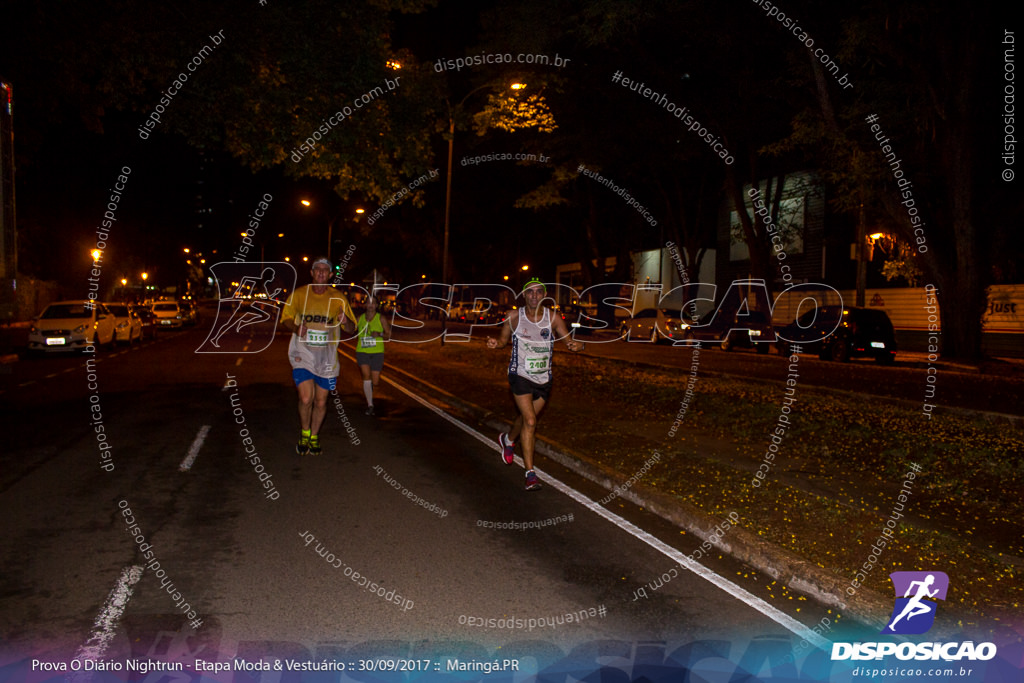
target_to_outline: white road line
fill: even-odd
[[[94,623],[92,635],[78,650],[72,659],[81,660],[85,659],[96,661],[102,658],[115,634],[115,630],[132,594],[134,585],[142,578],[144,566],[127,566],[122,570],[118,583],[108,596],[103,608]],[[71,674],[65,679],[71,683],[83,683],[92,679],[92,672],[81,671]]]
[[[201,448],[211,428],[211,425],[203,425],[199,430],[189,449],[186,457],[179,466],[179,471],[184,472],[189,470],[198,455]]]
[[[606,519],[676,562],[792,632],[796,635],[822,649],[828,650],[831,645],[830,641],[815,633],[805,625],[734,583],[689,558],[684,554],[624,519],[606,509],[586,496],[535,467],[536,474],[543,475],[544,481],[598,515]],[[387,377],[382,377],[383,380],[411,398],[495,450],[499,450],[496,440],[487,437]],[[523,466],[522,460],[516,455],[516,462]]]

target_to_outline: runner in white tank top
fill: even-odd
[[[527,315],[519,315],[517,325],[512,337],[512,351],[508,371],[510,375],[514,374],[539,385],[548,384],[551,378],[551,363],[553,352],[553,344],[549,309],[542,307],[543,313],[539,322],[531,321]]]
[[[563,319],[541,304],[546,294],[546,287],[536,278],[526,283],[522,295],[526,302],[521,308],[512,311],[504,324],[499,338],[488,338],[487,345],[491,349],[503,347],[513,340],[513,348],[508,370],[510,386],[519,414],[509,432],[499,434],[498,441],[505,464],[514,463],[514,444],[521,434],[523,459],[526,469],[526,490],[536,490],[541,486],[533,467],[537,418],[548,400],[551,388],[551,372],[554,340],[565,340],[569,351],[582,350],[584,344],[569,339],[569,332]]]

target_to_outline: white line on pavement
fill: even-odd
[[[179,471],[184,472],[189,470],[198,455],[201,448],[211,428],[211,425],[203,425],[199,430],[189,449],[186,457],[179,466]]]
[[[609,511],[586,496],[535,467],[535,471],[544,481],[563,493],[671,559],[792,632],[796,635],[820,648],[827,650],[831,645],[830,641],[815,633],[805,625],[734,583],[696,562],[677,550],[619,516]],[[384,381],[496,451],[499,449],[496,440],[489,438],[387,377],[381,377]],[[522,460],[516,455],[516,462],[523,466]]]
[[[72,659],[79,660],[98,660],[102,658],[115,634],[116,626],[122,615],[132,594],[134,585],[142,578],[144,566],[126,566],[122,571],[117,584],[108,596],[103,608],[95,621],[90,637],[78,650]],[[92,679],[92,672],[81,671],[70,675],[65,679],[71,683],[84,683]]]

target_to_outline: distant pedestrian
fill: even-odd
[[[549,308],[541,305],[546,293],[546,286],[535,278],[526,283],[523,290],[526,305],[511,312],[504,324],[499,338],[488,338],[487,345],[489,349],[502,348],[511,340],[513,345],[508,370],[508,377],[513,397],[519,412],[511,430],[498,436],[503,462],[507,465],[514,463],[514,444],[521,436],[523,458],[526,470],[526,490],[535,490],[542,487],[534,470],[534,460],[537,420],[550,395],[552,384],[552,362],[555,339],[565,339],[569,351],[582,350],[583,344],[570,339],[564,320]]]
[[[372,294],[367,297],[365,312],[359,316],[356,324],[357,334],[356,359],[363,379],[363,390],[367,403],[366,415],[371,416],[375,414],[373,396],[379,382],[381,372],[383,368],[384,342],[389,341],[391,336],[391,325],[378,311],[379,299]]]

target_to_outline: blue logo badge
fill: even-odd
[[[923,634],[932,627],[937,609],[937,600],[945,600],[949,583],[948,575],[939,571],[899,571],[890,574],[896,596],[894,607],[889,624],[879,633],[886,634]]]

